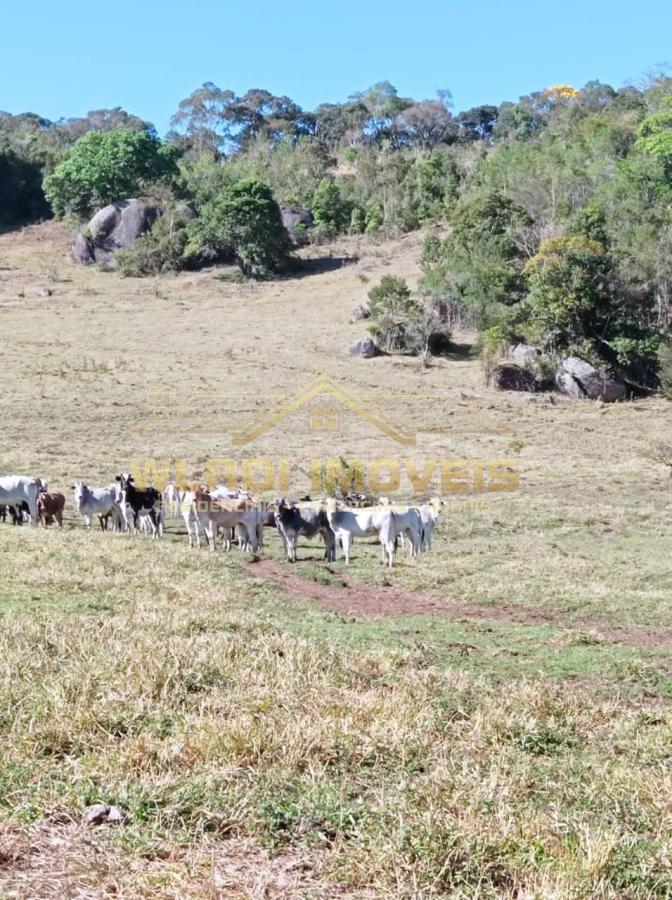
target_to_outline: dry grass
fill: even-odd
[[[497,394],[484,387],[478,364],[463,352],[423,370],[411,359],[350,360],[343,351],[363,330],[348,319],[368,288],[362,280],[390,272],[416,278],[419,241],[334,246],[334,256],[359,253],[360,262],[273,284],[241,286],[217,279],[212,271],[142,282],[75,268],[67,261],[67,238],[56,225],[0,238],[0,323],[7,340],[3,362],[1,471],[35,471],[63,490],[76,477],[105,483],[134,457],[186,458],[195,476],[211,457],[231,454],[230,433],[265,414],[274,395],[292,394],[315,375],[325,371],[355,394],[376,399],[387,418],[416,429],[419,443],[402,456],[519,457],[521,488],[469,516],[467,506],[454,508],[437,537],[435,553],[383,573],[374,544],[358,543],[349,578],[358,584],[434,594],[447,613],[371,618],[326,611],[249,569],[237,556],[190,552],[175,527],[161,544],[69,528],[62,532],[0,527],[0,894],[10,897],[432,897],[650,897],[671,895],[669,568],[670,496],[666,471],[645,457],[652,443],[670,441],[666,401],[655,399],[612,407]],[[399,449],[353,415],[344,413],[337,436],[313,431],[299,412],[243,452],[293,457],[297,492],[312,456],[389,456]],[[98,800],[122,804],[131,814],[123,828],[84,828],[82,807]],[[341,562],[327,570],[302,546],[295,575],[338,593]],[[179,395],[180,413],[140,431],[153,405],[146,388],[163,383]],[[53,296],[33,296],[46,283]],[[279,557],[277,541],[264,552]]]

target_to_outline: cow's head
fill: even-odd
[[[134,484],[134,479],[132,475],[128,473],[122,473],[114,478],[119,483],[119,487],[121,491],[127,491],[129,486]]]

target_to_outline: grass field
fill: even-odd
[[[0,527],[0,897],[449,897],[572,898],[672,897],[672,633],[669,607],[672,494],[666,471],[647,460],[648,447],[672,439],[668,404],[657,398],[612,406],[492,392],[465,335],[456,337],[455,353],[424,369],[410,358],[351,359],[345,348],[365,331],[349,314],[383,273],[417,279],[418,236],[381,244],[351,240],[312,252],[300,276],[268,284],[240,284],[220,270],[138,281],[74,267],[67,258],[68,235],[54,224],[0,237],[0,328],[5,336],[1,398],[0,471],[37,474],[68,495],[75,477],[103,485],[133,461],[184,459],[189,479],[204,476],[209,459],[257,457],[289,460],[291,497],[309,490],[312,459],[514,460],[521,481],[517,492],[451,496],[431,553],[384,571],[375,542],[356,542],[352,566],[321,563],[317,544],[301,544],[297,565],[286,565],[273,534],[259,559],[188,549],[180,522],[170,521],[164,542],[83,531],[70,510],[64,531]],[[311,428],[312,400],[244,447],[233,441],[323,374],[416,438],[415,446],[400,446],[351,409],[340,408],[335,432]],[[83,827],[83,807],[97,801],[121,804],[129,813],[123,827]],[[420,497],[403,481],[398,496]]]

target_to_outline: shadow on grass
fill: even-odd
[[[324,274],[341,269],[359,262],[359,256],[332,256],[327,257],[320,257],[305,259],[293,259],[288,270],[287,277],[294,278],[300,278]]]

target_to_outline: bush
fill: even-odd
[[[365,219],[365,215],[361,207],[355,206],[352,210],[349,230],[351,234],[360,234],[364,232],[366,223]]]
[[[150,133],[131,129],[120,129],[107,132],[89,132],[75,143],[69,155],[44,181],[44,192],[56,216],[63,216],[71,212],[83,217],[90,215],[96,209],[121,198],[135,197],[153,184],[172,183],[178,176],[177,160],[179,155],[175,147],[164,143]]]
[[[4,147],[0,141],[0,230],[16,227],[41,218],[48,218],[51,212],[42,189],[42,174],[39,165],[20,157],[8,147]]]
[[[129,277],[137,277],[160,274],[166,272],[177,272],[194,262],[194,255],[187,249],[189,242],[189,220],[174,210],[169,210],[158,218],[150,230],[139,238],[131,248],[117,252],[116,257],[120,274]]]
[[[369,305],[372,322],[368,329],[381,347],[388,352],[404,352],[422,356],[424,360],[434,352],[445,349],[449,336],[439,305],[428,298],[419,298],[412,295],[405,280],[395,276],[383,276],[379,284],[369,291]]]
[[[249,277],[265,277],[276,273],[286,268],[291,248],[291,240],[282,223],[280,209],[269,187],[261,181],[254,179],[245,179],[227,188],[211,201],[204,204],[199,211],[199,218],[189,224],[190,238],[187,252],[195,257],[205,246],[217,256],[233,255],[243,273]]]
[[[338,186],[332,178],[324,178],[319,184],[313,195],[311,209],[316,226],[319,232],[326,236],[332,236],[343,232],[350,222],[351,210],[350,204],[342,198]]]
[[[378,201],[372,201],[367,206],[365,218],[365,229],[366,233],[375,233],[381,228],[384,222],[384,214],[382,206]]]

